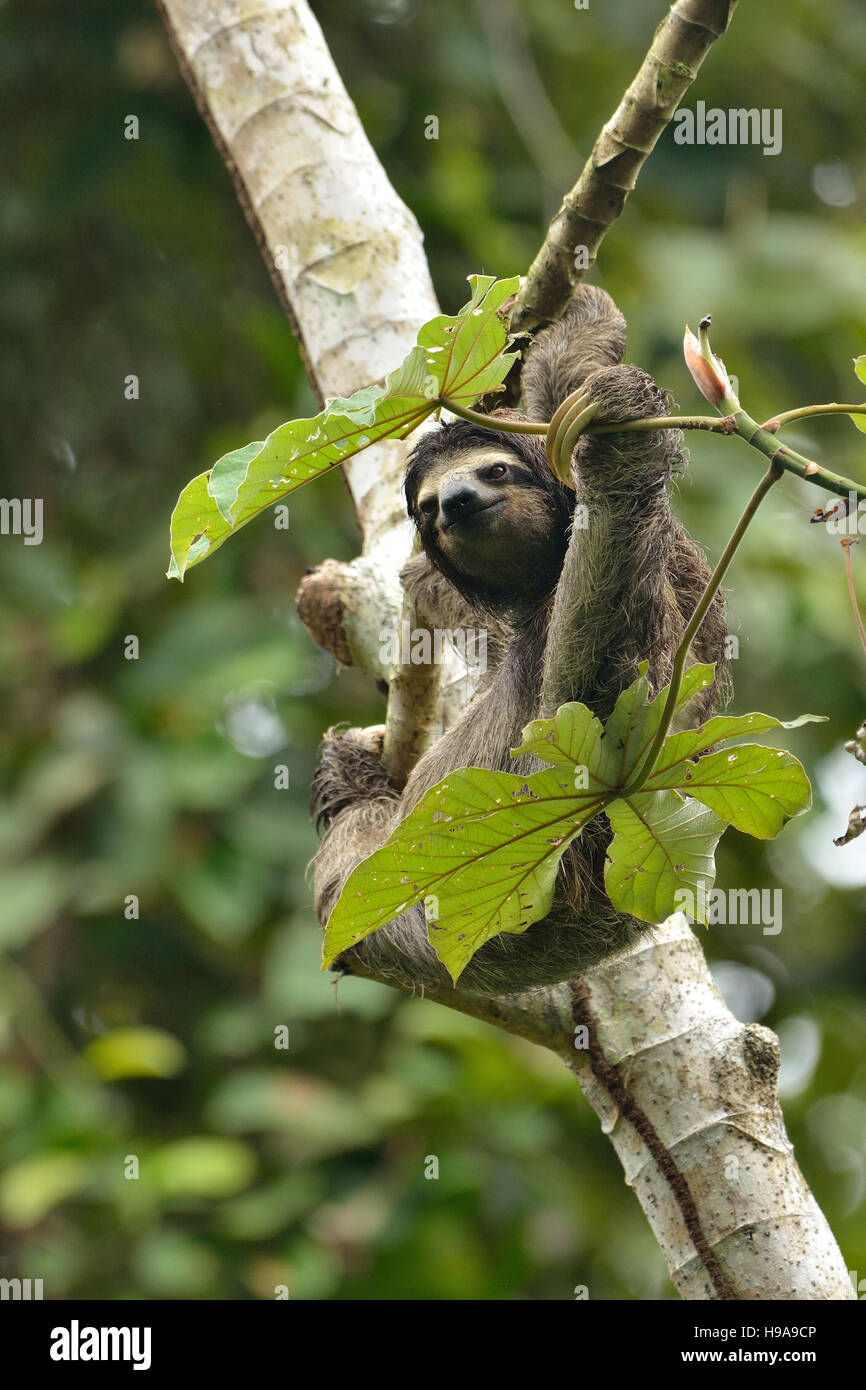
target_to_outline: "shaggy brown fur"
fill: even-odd
[[[576,495],[551,476],[540,437],[497,433],[458,420],[425,435],[411,458],[405,485],[408,506],[427,556],[411,561],[404,578],[433,610],[470,604],[477,624],[494,624],[496,658],[480,690],[461,716],[415,767],[402,794],[391,786],[377,756],[378,734],[364,730],[328,731],[312,790],[313,813],[325,832],[315,863],[315,894],[318,917],[324,923],[349,873],[437,783],[457,767],[473,766],[525,774],[544,765],[531,757],[510,758],[526,723],[570,700],[582,700],[604,719],[645,658],[654,692],[668,682],[673,654],[710,572],[703,555],[670,512],[669,479],[684,466],[678,431],[583,435],[573,461]],[[477,953],[461,977],[461,988],[484,993],[516,992],[568,978],[631,940],[646,925],[616,912],[603,889],[604,860],[611,833],[604,817],[596,818],[564,856],[551,914],[522,934],[501,934]],[[523,374],[525,419],[546,419],[579,384],[601,405],[598,422],[666,413],[666,398],[648,375],[636,368],[617,365],[625,347],[624,320],[607,295],[596,287],[581,287],[563,321],[539,333],[528,352]],[[354,954],[384,975],[406,983],[442,988],[449,978],[429,945],[420,906],[374,933],[339,962],[350,973]],[[690,716],[696,722],[708,716],[723,684],[725,627],[721,598],[716,599],[693,646],[693,659],[717,662],[717,682],[695,700]]]

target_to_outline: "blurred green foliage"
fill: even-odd
[[[294,614],[293,593],[306,565],[355,552],[354,520],[338,476],[294,498],[289,533],[252,525],[182,587],[165,581],[169,511],[185,480],[224,451],[314,407],[295,347],[220,162],[181,82],[150,4],[32,0],[3,7],[0,71],[8,137],[0,194],[2,360],[0,382],[3,495],[45,498],[45,541],[0,540],[2,683],[0,1189],[2,1276],[43,1278],[46,1297],[271,1298],[281,1284],[296,1298],[568,1299],[584,1283],[594,1299],[673,1297],[662,1259],[599,1127],[562,1066],[536,1049],[434,1006],[358,981],[328,983],[304,874],[315,843],[305,807],[318,737],[331,721],[381,719],[382,698],[315,649]],[[860,396],[849,360],[864,349],[866,12],[853,0],[770,0],[741,7],[692,93],[712,104],[781,107],[784,150],[681,148],[664,136],[621,223],[604,243],[600,271],[630,320],[630,353],[692,408],[700,408],[679,354],[683,323],[714,312],[714,342],[757,418],[798,403]],[[781,1031],[787,1120],[803,1169],[859,1277],[866,1278],[866,840],[835,850],[850,804],[864,798],[864,771],[839,750],[866,713],[864,658],[855,641],[838,541],[806,520],[821,496],[787,478],[767,505],[730,577],[737,709],[830,716],[786,738],[816,782],[816,809],[767,847],[730,832],[719,855],[720,885],[783,890],[783,931],[773,937],[747,926],[713,928],[706,945],[732,1002]],[[616,0],[578,12],[564,0],[478,4],[324,0],[314,7],[379,154],[424,229],[437,289],[450,312],[464,302],[469,271],[510,274],[528,266],[553,205],[630,79],[665,5]],[[691,530],[716,555],[756,478],[756,462],[738,442],[697,437],[678,505]],[[863,437],[839,419],[792,432],[792,441],[838,470],[863,476]],[[509,76],[488,45],[498,25],[522,72],[534,65],[562,127]],[[140,140],[122,138],[128,113],[140,117]],[[126,374],[140,376],[140,400],[124,399]],[[274,765],[289,767],[291,790],[275,788]],[[427,115],[439,116],[439,140],[423,138]]]

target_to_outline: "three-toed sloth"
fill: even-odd
[[[314,891],[317,914],[324,924],[351,870],[378,847],[430,788],[457,768],[475,767],[526,774],[546,765],[529,756],[509,757],[531,719],[552,716],[564,701],[582,701],[604,721],[646,658],[652,692],[667,684],[676,648],[710,575],[705,557],[670,511],[670,480],[683,466],[680,433],[674,429],[582,434],[572,461],[575,491],[560,483],[549,469],[541,436],[497,432],[460,419],[427,432],[411,455],[404,483],[407,505],[424,549],[402,572],[409,595],[438,608],[442,627],[490,625],[497,634],[497,660],[461,716],[418,761],[402,791],[391,784],[379,758],[379,732],[354,729],[327,732],[312,789],[312,812],[324,834],[315,861]],[[611,831],[603,814],[590,822],[562,858],[551,912],[521,934],[499,934],[474,956],[459,979],[460,990],[485,994],[512,993],[568,979],[632,940],[647,925],[616,911],[605,893],[603,871]],[[598,287],[581,286],[562,320],[538,333],[527,352],[521,379],[524,413],[500,412],[505,419],[548,420],[566,396],[580,387],[599,406],[594,425],[668,413],[665,396],[647,373],[622,363],[626,322],[608,295]],[[398,983],[443,989],[451,983],[428,941],[423,906],[417,905],[340,957],[337,966],[351,973],[353,957]],[[691,659],[716,663],[716,680],[694,700],[688,716],[694,723],[708,717],[725,682],[725,624],[722,597],[717,595],[693,644]]]

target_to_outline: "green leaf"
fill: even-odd
[[[372,385],[357,392],[350,398],[334,398],[320,414],[312,419],[287,422],[272,433],[251,461],[232,498],[233,476],[224,481],[223,490],[229,496],[231,521],[234,529],[313,479],[384,438],[405,438],[436,406],[436,393],[425,394],[427,374],[423,352],[416,346],[402,364],[389,375],[384,386]]]
[[[826,722],[826,716],[806,714],[791,721],[782,721],[758,711],[740,716],[716,716],[696,728],[682,731],[666,738],[658,757],[655,769],[647,781],[646,788],[673,785],[669,779],[673,768],[716,744],[738,737],[760,733],[777,728],[794,729],[808,722]]]
[[[572,773],[576,767],[587,766],[600,785],[606,773],[602,742],[604,731],[599,719],[584,705],[574,702],[560,707],[554,718],[533,720],[523,731],[521,744],[511,750],[512,756],[531,753],[556,767]]]
[[[237,471],[246,466],[263,446],[263,442],[257,441],[224,456],[211,470],[196,477],[184,488],[173,511],[170,526],[171,558],[167,577],[182,580],[187,569],[198,563],[221,546],[235,528],[221,511],[219,499],[224,497],[224,490],[218,485],[216,498],[209,490],[212,474],[227,460],[232,461],[227,466],[227,472]]]
[[[648,663],[642,662],[637,680],[621,694],[603,732],[600,722],[584,705],[574,702],[561,706],[554,718],[532,721],[523,732],[523,741],[511,754],[530,753],[568,770],[591,762],[590,771],[600,786],[607,786],[610,791],[627,786],[635,770],[647,753],[661,721],[669,687],[665,687],[651,702],[646,701],[649,689],[646,679]],[[694,664],[684,673],[674,713],[680,713],[694,696],[711,684],[714,673],[713,664]]]
[[[246,476],[251,463],[265,446],[265,441],[255,441],[222,456],[213,467],[209,477],[207,490],[224,520],[236,529],[239,522],[232,517],[232,511],[236,503],[238,492]]]
[[[186,1061],[186,1053],[182,1044],[170,1034],[161,1029],[143,1026],[117,1029],[102,1035],[89,1044],[85,1050],[85,1055],[102,1080],[110,1081],[130,1077],[173,1077],[182,1070]]]
[[[248,1187],[255,1174],[257,1157],[245,1143],[231,1138],[205,1135],[189,1137],[164,1145],[149,1158],[149,1177],[165,1196],[192,1196],[209,1199],[231,1196]]]
[[[791,728],[820,717],[808,715],[787,723],[759,713],[714,717],[704,725],[666,737],[654,770],[639,791],[622,797],[638,775],[660,726],[669,689],[649,701],[645,662],[636,681],[621,694],[605,727],[585,705],[574,702],[561,706],[554,718],[531,721],[513,755],[533,755],[551,766],[528,776],[461,768],[432,789],[379,850],[353,870],[326,926],[324,966],[415,904],[424,901],[430,942],[455,981],[475,952],[499,932],[521,933],[551,910],[560,856],[591,819],[604,809],[614,831],[605,878],[609,898],[618,909],[649,921],[663,920],[678,906],[678,894],[687,889],[701,902],[714,879],[714,849],[728,823],[761,839],[776,835],[787,818],[809,808],[812,792],[802,767],[789,752],[746,743],[709,754],[705,751],[722,740],[780,727]],[[695,664],[685,672],[674,708],[677,714],[713,679],[714,666]]]
[[[506,303],[519,287],[519,277],[497,281],[491,276],[474,275],[469,277],[473,295],[455,318],[440,316],[424,324],[418,335],[418,343],[426,352],[427,367],[440,383],[439,394],[460,403],[470,404],[480,396],[498,390],[513,363],[513,357],[501,355],[514,341],[514,335],[507,333],[505,310]]]
[[[286,422],[266,438],[225,454],[209,471],[193,479],[182,492],[171,519],[171,559],[167,577],[182,579],[187,570],[211,554],[236,530],[307,482],[384,438],[406,438],[438,405],[440,396],[464,403],[499,388],[514,359],[505,353],[515,340],[508,332],[502,308],[518,287],[518,277],[500,281],[487,276],[471,276],[472,297],[456,316],[438,316],[420,329],[417,343],[401,365],[388,375],[384,385],[365,386],[348,398],[334,398],[315,418]]]
[[[5,865],[3,871],[3,907],[0,916],[0,950],[17,950],[44,928],[56,920],[58,914],[70,896],[70,870],[60,862],[45,856],[38,856],[19,865]]]
[[[0,1182],[0,1216],[12,1229],[25,1229],[39,1223],[54,1207],[80,1192],[88,1183],[90,1176],[87,1160],[80,1154],[68,1152],[57,1152],[32,1155],[10,1166]]]
[[[652,701],[647,704],[648,686],[644,675],[649,663],[642,663],[639,678],[621,694],[612,713],[605,726],[605,746],[608,774],[614,786],[626,787],[646,755],[659,728],[667,699],[669,686],[664,687]],[[712,683],[714,672],[714,664],[693,664],[684,673],[677,698],[673,717],[682,712],[692,698]]]
[[[715,879],[714,851],[726,824],[715,812],[691,799],[683,799],[673,791],[638,792],[627,802],[618,799],[606,808],[614,836],[609,849],[605,877],[606,892],[617,909],[651,923],[663,921],[673,910],[676,893],[688,888],[700,902],[696,889],[700,883],[707,892]]]
[[[551,904],[559,856],[603,802],[604,789],[594,785],[579,794],[559,770],[545,770],[526,778],[474,768],[459,770],[432,789],[379,850],[353,870],[325,928],[324,967],[372,932],[422,900],[436,899],[427,919],[430,940],[455,981],[473,954],[492,936],[502,931],[520,933],[546,913]]]
[[[788,752],[753,744],[747,744],[708,755],[695,764],[673,770],[666,782],[661,774],[649,778],[647,787],[677,787],[712,809],[730,825],[757,838],[774,838],[787,819],[809,809],[811,805],[811,786],[802,765]]]

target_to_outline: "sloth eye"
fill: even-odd
[[[487,479],[498,479],[504,476],[507,472],[507,466],[501,463],[496,463],[484,470],[483,476]]]
[[[438,504],[436,495],[431,494],[422,499],[419,504],[419,510],[426,515],[433,513],[436,509]]]

